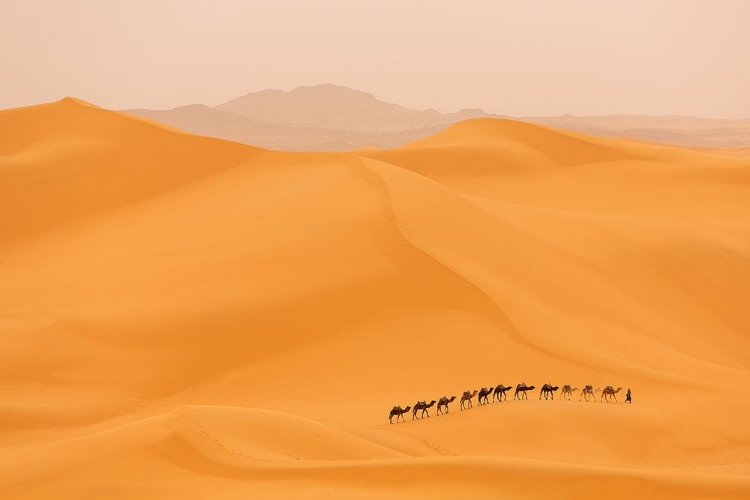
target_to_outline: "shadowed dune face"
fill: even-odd
[[[330,497],[463,497],[496,498],[498,480],[517,498],[548,498],[565,483],[571,495],[585,497],[594,488],[611,498],[744,498],[750,494],[747,415],[750,375],[747,301],[750,278],[750,164],[746,158],[600,138],[507,120],[471,120],[399,149],[353,153],[280,153],[192,135],[68,99],[53,104],[0,111],[0,490],[19,498],[79,497],[202,498],[206,496]],[[537,401],[494,403],[392,426],[385,417],[392,407],[462,392],[491,381],[630,387],[634,393],[633,405]],[[498,428],[534,428],[534,433],[495,433]]]

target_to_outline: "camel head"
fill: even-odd
[[[456,398],[455,394],[454,396],[451,396],[448,400],[448,402],[453,402]]]
[[[405,406],[407,407],[402,410],[405,413],[409,411],[410,409],[411,411],[411,406]]]
[[[535,388],[535,386],[533,385],[531,386],[526,387],[529,389],[527,390],[534,390]]]
[[[436,404],[436,400],[432,400],[429,404],[426,405],[428,408],[434,406],[432,405]]]
[[[559,386],[551,386],[550,390],[551,389],[553,391],[557,391],[559,388]]]
[[[619,393],[623,388],[618,386],[619,387],[615,390],[614,391],[615,393]]]
[[[472,398],[477,395],[478,391],[476,390],[474,390],[471,394],[471,396]]]
[[[592,392],[597,393],[599,392],[603,389],[599,388],[597,388],[592,390],[594,391]]]
[[[577,387],[572,387],[574,388],[570,388],[571,393],[572,392],[574,392],[580,389]]]

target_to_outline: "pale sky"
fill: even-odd
[[[267,88],[289,90],[302,85],[333,83],[371,92],[380,99],[418,109],[434,108],[447,112],[478,106],[489,112],[515,116],[574,114],[679,114],[710,117],[750,117],[750,0],[489,0],[485,1],[335,0],[129,0],[0,0],[0,109],[44,102],[71,95],[105,107],[164,109],[190,103],[219,104],[237,96]]]

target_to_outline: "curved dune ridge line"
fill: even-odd
[[[750,494],[750,343],[747,301],[750,293],[750,162],[735,152],[686,149],[589,136],[510,120],[482,119],[458,123],[437,135],[393,150],[360,150],[348,153],[281,153],[193,135],[69,98],[52,104],[0,111],[0,489],[8,498],[465,498],[553,498],[747,498]],[[616,403],[572,401],[539,401],[539,388],[545,383],[623,387]],[[509,401],[458,411],[462,391],[523,382],[537,386],[526,401]],[[390,408],[455,395],[449,414],[412,421],[388,424]],[[627,387],[633,390],[634,404],[622,404]]]

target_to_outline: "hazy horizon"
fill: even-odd
[[[287,0],[259,5],[233,0],[210,2],[164,0],[113,4],[75,0],[62,5],[48,1],[7,1],[0,19],[0,64],[7,76],[0,84],[0,108],[23,106],[72,96],[112,109],[166,109],[196,103],[214,106],[246,93],[269,89],[288,91],[301,86],[331,83],[372,93],[379,99],[414,109],[434,108],[445,113],[471,107],[509,116],[608,115],[612,114],[675,115],[718,118],[750,118],[750,65],[746,63],[746,47],[750,46],[750,2],[731,0],[715,2],[634,1],[626,4],[589,1],[478,2],[460,9],[450,2],[360,2],[342,5],[332,0],[309,2]]]

